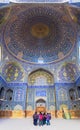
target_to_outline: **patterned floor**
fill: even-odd
[[[25,119],[27,118],[23,119],[0,119],[0,130],[80,130],[80,120],[79,119],[77,120],[72,120],[58,119],[52,119],[51,121],[51,125],[49,126],[44,125],[46,126],[35,126],[34,127],[33,122],[31,118]]]

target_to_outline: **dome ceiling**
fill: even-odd
[[[12,8],[9,20],[7,22],[4,31],[3,39],[6,46],[8,50],[12,55],[20,60],[30,63],[39,63],[39,60],[43,60],[40,62],[47,63],[53,63],[59,61],[63,59],[71,53],[73,49],[75,43],[76,37],[76,31],[75,26],[67,12],[65,15],[66,9],[66,7],[59,5],[51,6],[53,5],[37,4],[30,4],[30,6],[26,4],[18,4],[20,5],[16,5],[12,6]]]

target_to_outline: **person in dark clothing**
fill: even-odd
[[[49,125],[50,125],[51,115],[50,113],[47,113],[46,118],[46,124]]]
[[[46,113],[43,113],[43,125],[47,124],[46,123]]]
[[[38,115],[36,111],[33,116],[33,124],[37,126],[38,119]]]

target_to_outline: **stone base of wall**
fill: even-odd
[[[15,118],[21,118],[25,117],[25,112],[21,110],[16,110],[12,112],[12,117]]]
[[[30,111],[25,111],[25,117],[32,117],[35,112],[34,110]]]
[[[0,110],[0,118],[7,118],[5,117],[10,118],[12,117],[12,111],[4,111]]]
[[[80,118],[80,110],[69,110],[70,114],[72,119],[76,118]]]
[[[0,118],[21,118],[25,117],[25,112],[20,110],[10,111],[2,111],[1,109],[0,114]]]
[[[56,118],[63,118],[63,114],[62,110],[58,110],[60,111],[56,111]]]
[[[64,110],[64,113],[62,110],[58,110],[60,111],[57,111],[57,118],[61,118],[70,119],[79,119],[80,117],[80,110]]]
[[[24,111],[20,110],[8,111],[7,110],[5,111],[0,110],[0,118],[19,118],[32,117],[35,112],[34,110],[30,111]],[[49,110],[47,112],[51,113],[51,117],[54,118],[60,118],[71,119],[75,119],[73,118],[77,119],[80,119],[80,110],[70,110],[64,111],[64,114],[62,110],[57,111],[53,111]]]

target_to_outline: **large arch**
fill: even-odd
[[[55,114],[54,115],[55,111],[55,93],[54,80],[54,76],[48,71],[44,69],[40,68],[41,69],[38,69],[30,73],[28,77],[28,81],[27,94],[26,104],[27,104],[26,106],[27,116],[31,116],[36,110],[39,112],[41,111],[46,112],[44,111],[49,112],[51,112],[54,116]],[[30,110],[28,109],[31,108]]]
[[[36,78],[38,81],[40,79],[42,80],[42,78],[44,78],[44,80],[46,79],[46,85],[53,85],[54,84],[54,78],[53,75],[51,74],[52,73],[44,69],[42,69],[42,68],[38,69],[30,73],[28,77],[28,83],[29,85],[37,85],[36,83]],[[42,85],[45,85],[45,83],[44,83],[45,81],[43,83]],[[38,85],[39,85],[39,82],[38,82]],[[41,82],[40,82],[41,83]],[[41,84],[40,84],[41,85]]]

